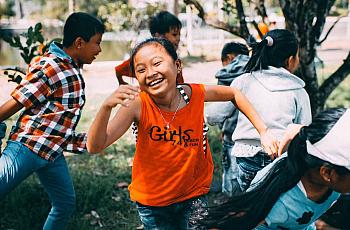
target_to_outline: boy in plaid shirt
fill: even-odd
[[[35,171],[49,196],[52,207],[44,225],[43,229],[65,229],[68,221],[75,208],[75,194],[73,185],[64,156],[62,151],[69,151],[77,153],[86,152],[86,134],[78,134],[74,132],[80,117],[81,111],[85,103],[84,82],[80,69],[83,64],[90,64],[101,51],[100,45],[104,28],[103,24],[93,16],[85,13],[78,12],[70,15],[65,22],[63,44],[52,43],[48,52],[29,66],[29,70],[25,78],[11,94],[12,98],[3,104],[0,108],[0,122],[8,118],[24,107],[24,109],[11,131],[7,145],[0,158],[0,200],[31,174]]]

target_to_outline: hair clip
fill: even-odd
[[[272,46],[273,44],[273,38],[269,36],[265,37],[265,38],[267,41],[267,46]]]

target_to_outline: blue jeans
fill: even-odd
[[[74,188],[68,169],[67,164],[63,155],[57,158],[55,161],[51,162],[41,158],[21,143],[13,141],[9,141],[0,158],[0,200],[2,199],[19,184],[30,175],[35,172],[38,176],[41,183],[44,187],[49,196],[52,207],[44,225],[43,229],[48,230],[54,229],[61,230],[66,228],[69,219],[75,209],[75,204],[76,202]]]
[[[222,183],[222,192],[229,196],[231,196],[235,194],[240,192],[240,187],[237,180],[238,174],[238,167],[237,165],[235,156],[233,156],[231,152],[232,152],[233,144],[228,142],[223,141],[222,156],[222,164],[223,168]]]
[[[1,152],[2,140],[5,136],[6,132],[6,124],[4,122],[0,122],[0,154]]]
[[[249,187],[257,172],[272,162],[271,158],[266,154],[263,152],[258,152],[255,156],[251,157],[238,157],[237,156],[236,161],[238,165],[238,177],[237,179],[241,189],[244,193]]]
[[[208,215],[208,201],[206,196],[202,196],[195,198],[191,199],[178,203],[163,207],[148,206],[137,203],[137,208],[141,222],[142,222],[145,230],[178,230],[197,229],[195,230],[206,229],[200,225],[198,221],[203,219],[204,216]]]

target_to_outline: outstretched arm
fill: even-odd
[[[122,85],[111,95],[105,100],[97,114],[88,132],[87,145],[88,152],[92,153],[96,153],[101,151],[123,135],[127,130],[139,112],[140,108],[140,104],[139,99],[136,98],[139,92],[138,87],[127,85]],[[113,119],[109,121],[111,114],[112,109],[120,104],[122,106],[118,111]]]
[[[224,86],[205,86],[205,101],[231,101],[236,107],[238,109],[246,116],[256,129],[259,133],[261,137],[261,145],[270,156],[272,158],[277,155],[278,145],[276,139],[272,136],[268,130],[268,128],[258,114],[254,108],[245,96],[237,89],[232,87]]]
[[[23,108],[23,105],[17,101],[15,99],[11,98],[0,107],[0,122],[5,120],[12,116],[13,115],[21,109]]]

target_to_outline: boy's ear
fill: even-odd
[[[77,37],[74,41],[73,44],[75,48],[80,49],[82,46],[84,41],[81,37]]]
[[[327,165],[322,165],[319,170],[320,175],[323,180],[327,183],[330,183],[331,181],[332,171],[335,169],[333,169]]]

